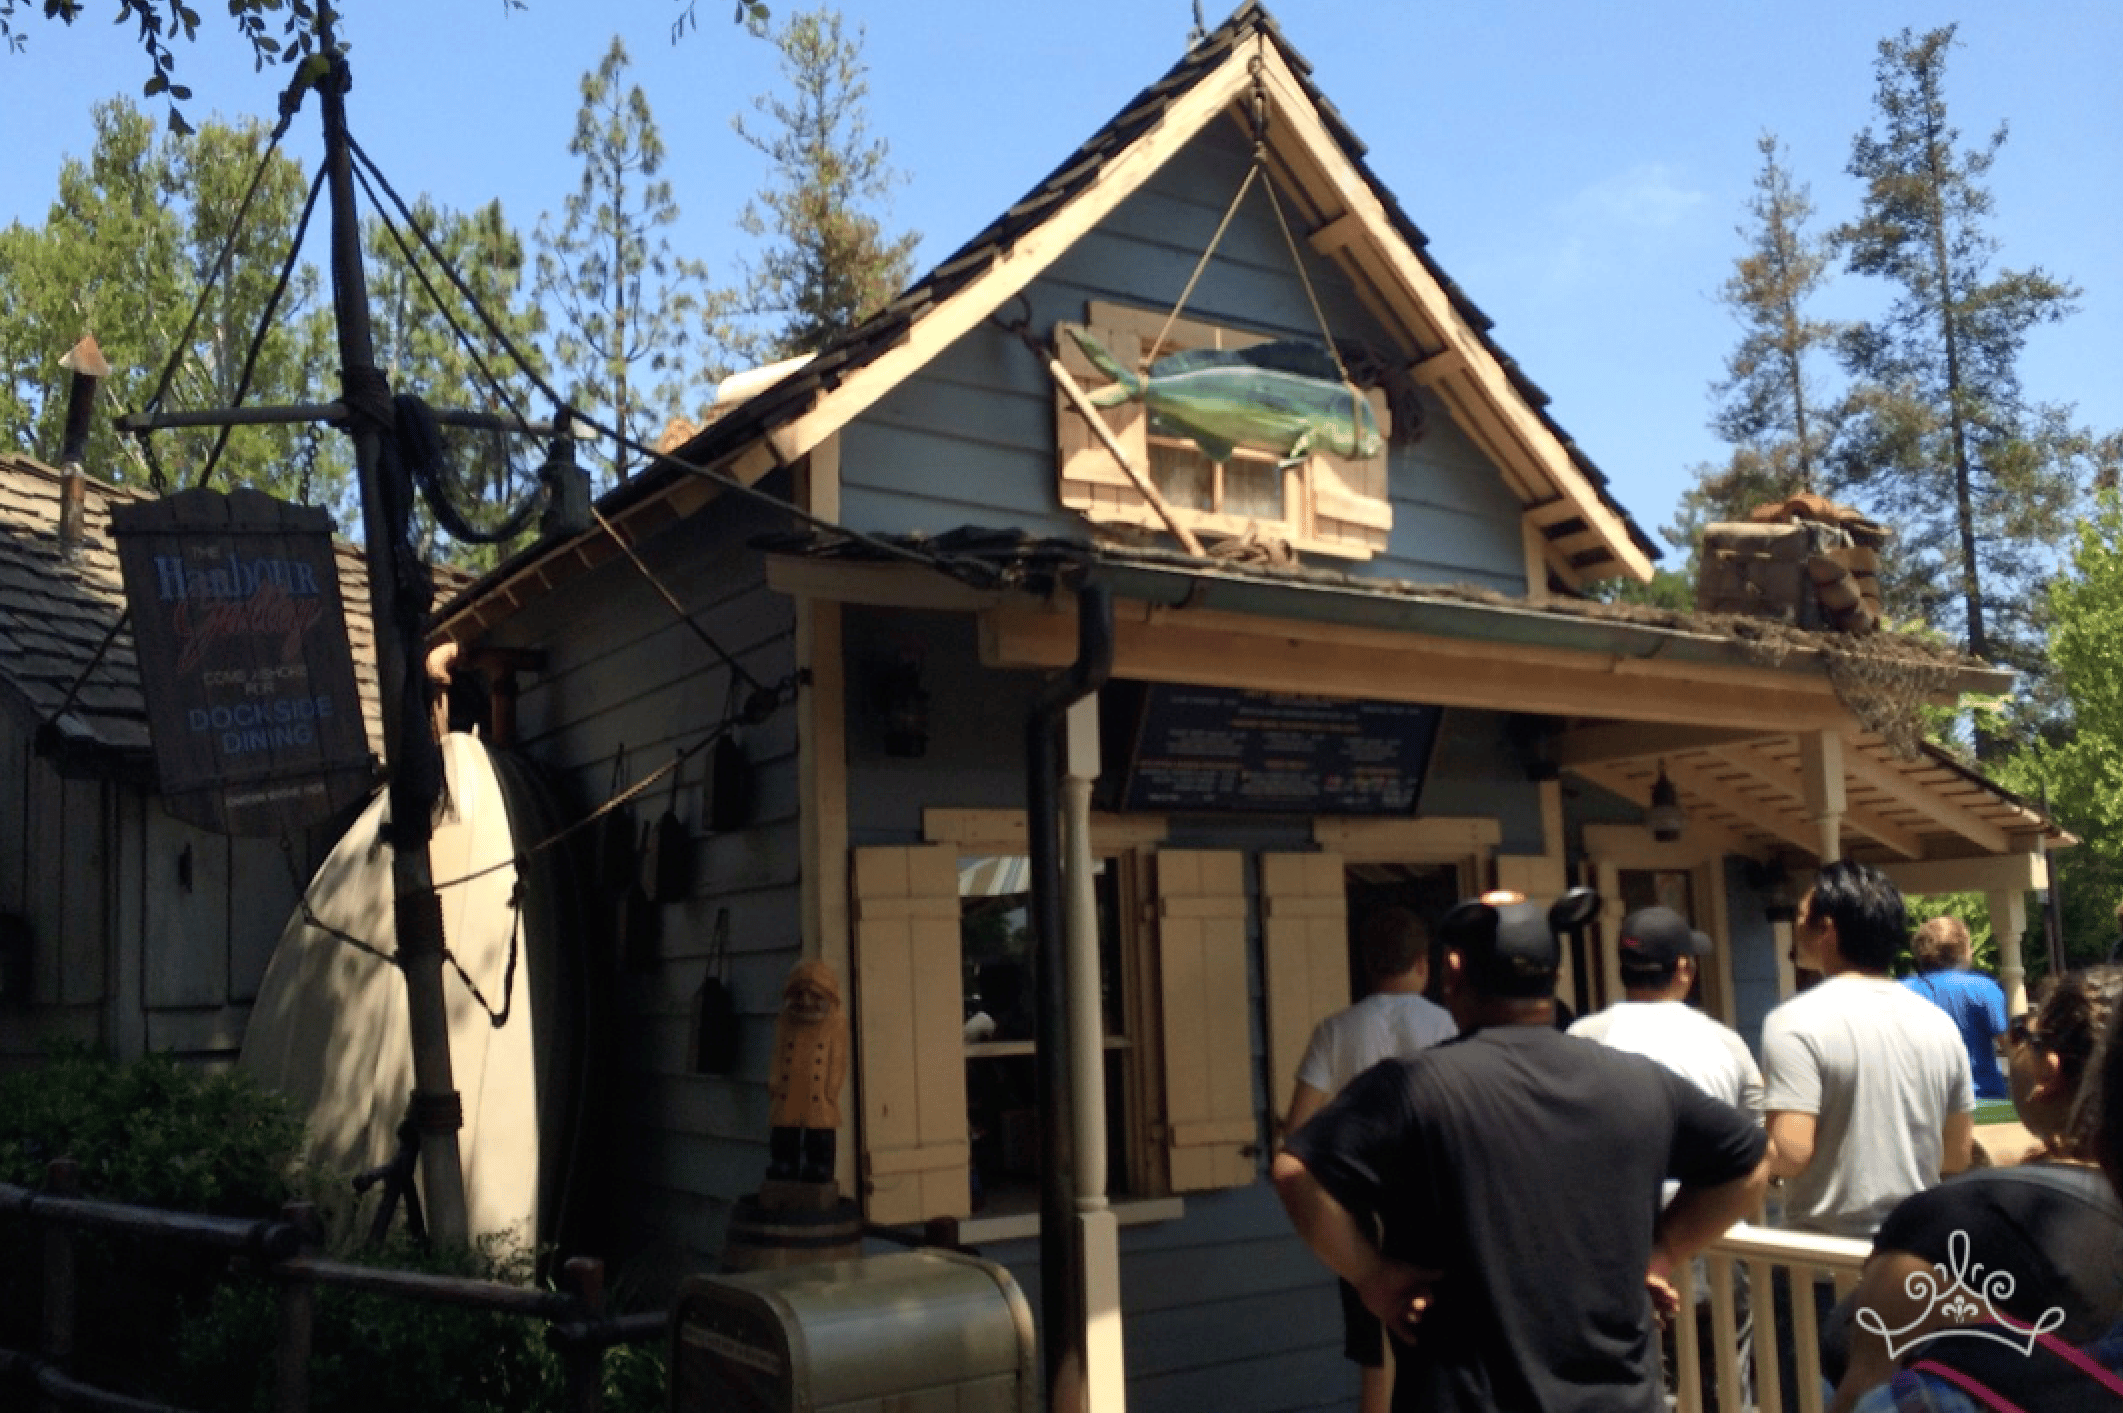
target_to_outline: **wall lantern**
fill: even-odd
[[[1747,883],[1762,899],[1765,920],[1771,924],[1796,922],[1798,893],[1790,874],[1781,860],[1773,859],[1766,863],[1750,863],[1747,868]]]
[[[885,668],[876,685],[878,711],[882,726],[885,752],[889,757],[916,758],[925,756],[929,735],[928,694],[922,685],[920,660],[908,654]]]
[[[1658,777],[1653,787],[1650,807],[1646,815],[1646,823],[1657,841],[1670,842],[1679,839],[1687,823],[1687,815],[1680,805],[1676,788],[1667,776],[1661,761]]]

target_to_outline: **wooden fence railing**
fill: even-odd
[[[74,1164],[62,1159],[52,1164],[45,1191],[0,1184],[0,1216],[27,1220],[43,1232],[42,1320],[35,1351],[0,1348],[0,1408],[27,1406],[4,1395],[10,1390],[35,1390],[45,1410],[89,1409],[105,1413],[187,1413],[97,1387],[73,1367],[80,1293],[76,1247],[81,1233],[95,1231],[151,1238],[248,1258],[251,1267],[279,1290],[273,1413],[308,1413],[308,1380],[316,1291],[323,1287],[376,1292],[412,1301],[459,1306],[544,1322],[565,1369],[567,1413],[597,1413],[601,1403],[604,1354],[615,1345],[660,1339],[668,1324],[661,1313],[612,1318],[605,1312],[602,1262],[574,1257],[561,1268],[561,1291],[544,1291],[494,1282],[353,1264],[309,1255],[319,1229],[315,1213],[307,1204],[290,1204],[278,1219],[248,1221],[178,1213],[81,1198]]]
[[[1816,1275],[1833,1281],[1839,1298],[1854,1288],[1871,1243],[1742,1223],[1725,1234],[1707,1251],[1709,1340],[1714,1359],[1713,1378],[1701,1379],[1696,1327],[1705,1310],[1685,1288],[1676,1329],[1675,1413],[1740,1413],[1749,1409],[1821,1413],[1827,1402],[1823,1390],[1818,1320],[1811,1294]],[[1794,1293],[1790,1306],[1795,1385],[1787,1399],[1778,1367],[1779,1326],[1771,1289],[1777,1272],[1783,1273]],[[1741,1288],[1752,1337],[1742,1340]],[[1741,1349],[1749,1351],[1751,1370],[1741,1368]]]

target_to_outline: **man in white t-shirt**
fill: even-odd
[[[1900,890],[1876,868],[1845,860],[1825,865],[1798,907],[1797,963],[1820,971],[1823,980],[1771,1010],[1763,1025],[1762,1051],[1771,1173],[1783,1182],[1783,1223],[1800,1230],[1868,1240],[1900,1200],[1970,1166],[1974,1099],[1968,1055],[1957,1028],[1947,1013],[1892,979],[1891,968],[1910,931]],[[1816,1280],[1812,1297],[1825,1327],[1834,1302],[1833,1286]],[[1794,1391],[1788,1327],[1780,1327],[1779,1361],[1787,1366],[1783,1388]]]
[[[1800,906],[1797,923],[1802,964],[1811,951],[1824,980],[1774,1009],[1764,1021],[1763,1052],[1772,1173],[1785,1181],[1784,1220],[1794,1228],[1866,1240],[1901,1199],[1969,1166],[1974,1102],[1968,1057],[1955,1025],[1943,1011],[1893,980],[1889,972],[1908,935],[1906,910],[1894,884],[1870,866],[1840,860],[1825,867]]]
[[[1365,919],[1358,943],[1370,990],[1364,998],[1317,1023],[1301,1063],[1282,1132],[1294,1133],[1352,1079],[1383,1060],[1407,1056],[1458,1034],[1450,1013],[1422,995],[1429,978],[1429,931],[1412,911],[1396,906],[1378,909]],[[1387,1413],[1391,1391],[1382,1329],[1347,1282],[1341,1282],[1346,1356],[1360,1367],[1360,1413]]]
[[[1652,1059],[1711,1095],[1761,1121],[1763,1101],[1762,1076],[1745,1041],[1733,1030],[1686,1003],[1712,941],[1670,908],[1650,905],[1625,917],[1617,941],[1618,963],[1626,1000],[1571,1024],[1568,1034]],[[1706,1409],[1716,1404],[1716,1375],[1707,1271],[1700,1256],[1694,1264],[1698,1365]],[[1748,1385],[1752,1337],[1742,1270],[1734,1270],[1740,1383]],[[1663,1336],[1670,1379],[1676,1367],[1670,1329]]]

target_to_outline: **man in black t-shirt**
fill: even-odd
[[[1670,1273],[1747,1212],[1767,1184],[1764,1137],[1752,1119],[1648,1060],[1560,1034],[1552,1028],[1552,990],[1560,952],[1543,911],[1515,895],[1493,894],[1453,909],[1441,926],[1446,1000],[1463,1035],[1411,1059],[1385,1061],[1358,1078],[1292,1138],[1273,1166],[1277,1189],[1299,1233],[1323,1262],[1354,1286],[1398,1343],[1394,1412],[1504,1410],[1550,1413],[1654,1413],[1662,1407],[1652,1295],[1671,1305]],[[1661,1215],[1660,1186],[1670,1176],[1682,1186]]]

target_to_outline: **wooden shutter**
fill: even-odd
[[[852,881],[863,1187],[866,1216],[878,1223],[911,1223],[943,1215],[970,1216],[969,1151],[964,1067],[960,916],[956,849],[950,846],[860,848],[854,851]]]
[[[1113,520],[1162,527],[1163,522],[1059,386],[1055,391],[1060,462],[1060,497],[1062,504],[1101,521]],[[1136,467],[1148,474],[1149,456],[1146,435],[1146,408],[1139,400],[1102,410],[1109,428]],[[1087,394],[1112,385],[1093,365],[1078,344],[1057,326],[1054,354]],[[1108,326],[1079,327],[1126,369],[1138,369],[1143,339],[1134,331]]]
[[[1383,446],[1378,455],[1364,460],[1350,460],[1323,453],[1312,455],[1309,466],[1312,488],[1312,534],[1331,552],[1364,559],[1388,547],[1393,518],[1389,489],[1389,456]],[[1383,393],[1373,388],[1365,393],[1383,437],[1390,434],[1390,416]]]
[[[1258,1131],[1250,1034],[1243,854],[1168,850],[1156,854],[1160,991],[1165,1069],[1167,1147],[1172,1190],[1185,1191],[1241,1186],[1255,1180]]]
[[[1326,853],[1266,854],[1261,857],[1261,901],[1271,1111],[1277,1113],[1290,1089],[1314,1027],[1321,1019],[1348,1004],[1350,998],[1346,890],[1342,857]]]

